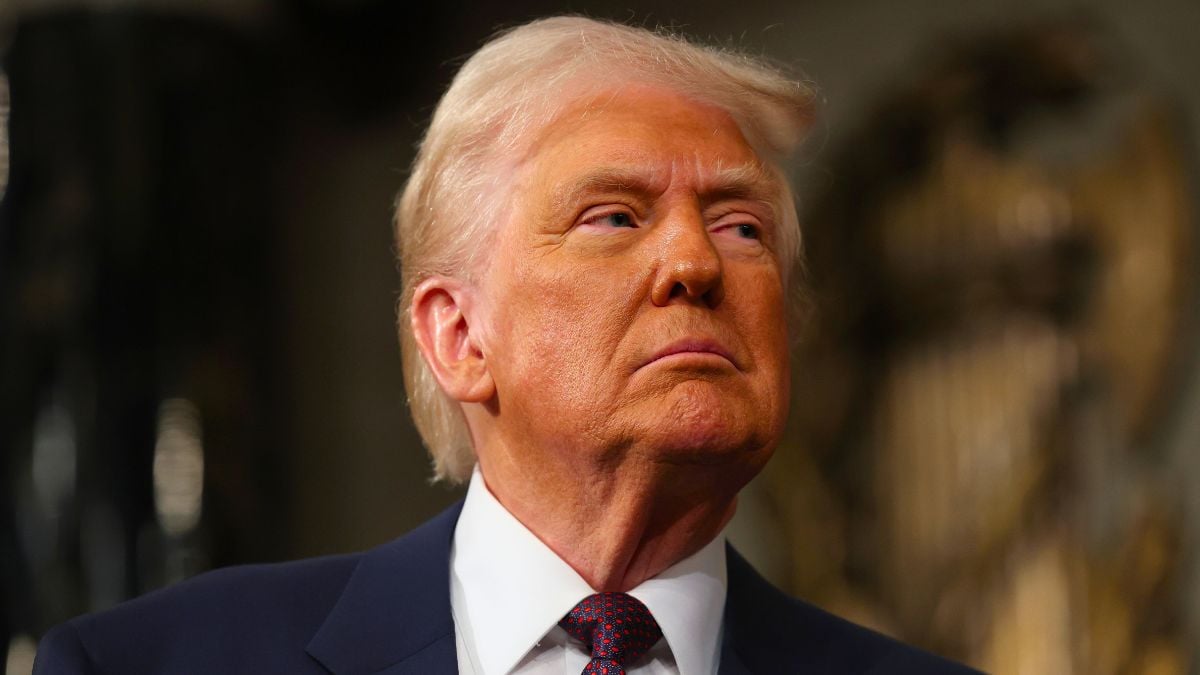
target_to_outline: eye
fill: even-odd
[[[750,243],[761,241],[763,235],[761,226],[755,222],[735,222],[718,226],[714,231],[722,234],[727,237],[730,237]]]
[[[743,223],[736,226],[735,230],[740,237],[747,239],[752,239],[756,240],[760,238],[760,234],[757,228],[753,225],[747,223]]]
[[[706,215],[710,223],[710,232],[718,236],[723,240],[731,243],[736,242],[741,246],[754,246],[756,251],[759,246],[766,244],[763,240],[769,236],[769,221],[765,219],[753,209],[739,204],[734,204],[715,208]]]
[[[632,218],[627,212],[614,212],[601,216],[596,219],[601,224],[606,224],[615,227],[635,227]]]
[[[632,214],[627,211],[621,210],[614,211],[600,212],[595,215],[587,216],[581,224],[590,226],[608,229],[613,228],[636,228],[637,225]]]

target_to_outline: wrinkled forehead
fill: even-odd
[[[604,87],[591,86],[579,88],[564,96],[555,110],[527,133],[518,150],[510,155],[507,176],[528,179],[531,172],[541,172],[541,187],[558,191],[632,185],[654,192],[662,190],[674,178],[684,177],[704,193],[727,193],[775,201],[786,195],[784,174],[769,162],[752,146],[735,117],[720,106],[657,84],[630,82]]]

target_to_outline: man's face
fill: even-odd
[[[487,327],[481,342],[497,392],[491,413],[501,436],[534,466],[555,462],[639,460],[675,464],[737,465],[757,471],[778,440],[786,414],[789,378],[782,264],[776,252],[781,224],[779,189],[727,113],[659,88],[631,86],[579,103],[541,132],[512,176],[514,185],[481,290]]]

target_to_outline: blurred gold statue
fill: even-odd
[[[950,50],[941,65],[891,98],[835,162],[831,187],[806,217],[810,264],[820,315],[798,360],[794,441],[803,451],[783,452],[767,474],[765,491],[791,541],[792,588],[869,623],[1000,674],[1186,673],[1192,658],[1184,634],[1180,506],[1158,435],[1178,380],[1183,310],[1194,300],[1192,218],[1185,167],[1169,106],[1126,85],[1093,32],[1075,23],[1016,28]],[[840,544],[813,549],[814,540]]]

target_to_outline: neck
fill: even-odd
[[[483,478],[496,499],[597,591],[627,591],[701,549],[720,533],[735,511],[737,492],[745,481],[731,483],[728,467],[698,466],[632,461],[623,461],[619,467],[540,467],[534,476],[504,453],[480,453]]]

